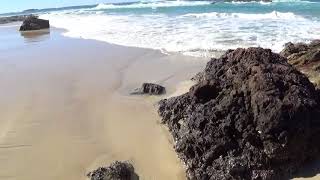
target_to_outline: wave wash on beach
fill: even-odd
[[[276,52],[280,52],[285,43],[289,41],[296,42],[308,42],[313,39],[319,38],[320,22],[320,2],[293,0],[284,1],[280,0],[272,2],[221,2],[213,3],[210,1],[152,1],[121,4],[101,4],[91,7],[55,11],[43,14],[40,18],[50,19],[52,25],[60,28],[64,28],[68,30],[65,35],[71,37],[80,37],[86,39],[93,39],[112,43],[122,45],[155,49],[159,49],[167,53],[174,52],[178,52],[189,55],[200,56],[211,56],[218,52],[232,48],[257,46],[271,49]]]

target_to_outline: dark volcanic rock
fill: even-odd
[[[143,82],[142,87],[135,89],[134,92],[130,93],[133,95],[138,94],[143,94],[156,95],[160,95],[165,93],[166,92],[165,87],[162,86],[157,84],[149,83],[144,83]]]
[[[134,169],[134,168],[130,163],[126,162],[121,162],[117,161],[113,163],[108,167],[101,167],[89,173],[88,174],[87,176],[92,180],[137,180],[140,178],[135,174]]]
[[[320,117],[318,93],[306,77],[287,62],[285,58],[273,53],[269,50],[258,48],[230,50],[219,59],[212,59],[207,65],[204,71],[204,79],[192,87],[189,92],[183,95],[160,101],[159,106],[159,114],[163,117],[162,122],[167,125],[176,142],[175,149],[187,168],[188,179],[207,180],[282,180],[287,179],[301,167],[308,160],[319,155]]]
[[[281,53],[280,54],[288,59],[288,62],[296,67],[305,74],[306,74],[313,83],[319,87],[320,87],[320,40],[315,40],[310,43],[311,44],[299,43],[295,44],[291,43],[286,43],[285,47]]]
[[[34,15],[21,15],[19,16],[14,16],[4,17],[0,17],[0,24],[12,23],[13,22],[23,21],[32,16],[33,17],[38,17]]]
[[[50,28],[50,25],[48,20],[38,19],[37,17],[33,16],[29,16],[28,18],[23,21],[23,23],[20,28],[20,31],[28,31],[37,30],[46,29]]]

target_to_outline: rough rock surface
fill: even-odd
[[[20,31],[26,31],[37,30],[46,29],[50,28],[50,25],[48,20],[39,19],[35,16],[30,16],[24,20],[23,23],[20,28]]]
[[[311,81],[319,88],[320,86],[320,40],[315,40],[310,43],[311,44],[299,43],[295,44],[291,43],[290,42],[286,44],[284,49],[283,50],[280,54],[285,57],[288,58],[289,63],[293,64],[295,66],[301,71],[308,76]]]
[[[126,162],[122,162],[116,161],[113,163],[108,167],[101,167],[96,170],[93,171],[88,173],[87,176],[92,180],[137,180],[139,179],[137,175],[136,175],[134,171],[134,168],[130,163]]]
[[[165,87],[162,86],[157,84],[149,83],[143,83],[141,87],[136,89],[131,93],[132,95],[143,94],[156,95],[160,95],[165,93],[166,92]]]
[[[285,58],[273,53],[269,50],[260,48],[230,50],[219,59],[212,59],[207,65],[204,71],[204,78],[190,89],[186,94],[168,99],[163,100],[159,102],[159,113],[162,117],[162,122],[166,124],[175,140],[175,149],[187,168],[187,175],[189,179],[206,180],[286,180],[299,169],[301,165],[319,154],[320,122],[320,117],[318,93],[307,77],[288,64]]]
[[[289,62],[294,65],[304,65],[309,64],[315,62],[320,62],[320,40],[315,40],[310,43],[311,44],[300,43],[294,44],[290,42],[285,44],[285,47],[280,54],[285,57],[287,57]]]
[[[200,72],[198,73],[191,78],[191,80],[197,82],[202,82],[200,81],[204,80],[204,72]]]

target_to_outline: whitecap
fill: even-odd
[[[269,13],[259,14],[241,13],[219,13],[215,12],[207,13],[191,13],[179,16],[181,17],[185,17],[204,18],[235,18],[250,19],[254,20],[255,18],[256,20],[263,19],[295,19],[299,18],[300,19],[305,19],[301,16],[295,15],[294,13],[290,12],[285,13],[276,11],[273,11]]]

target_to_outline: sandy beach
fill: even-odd
[[[116,179],[127,180],[303,180],[320,180],[320,69],[320,0],[78,0],[22,1],[1,1],[0,15],[0,180],[112,180]]]
[[[178,54],[167,55],[155,50],[120,46],[97,41],[72,38],[68,38],[61,35],[64,30],[52,28],[50,32],[42,32],[35,34],[20,34],[17,30],[18,24],[0,25],[0,41],[5,43],[0,43],[0,98],[0,180],[31,180],[38,179],[55,180],[59,179],[76,180],[86,179],[86,173],[96,168],[110,163],[116,160],[130,160],[141,180],[185,180],[185,171],[173,148],[173,142],[165,126],[161,125],[155,106],[160,99],[179,95],[187,91],[192,84],[190,78],[198,72],[202,70],[209,59],[186,56]],[[164,85],[167,89],[167,94],[163,96],[133,96],[128,94],[134,89],[140,86],[144,82],[152,82]],[[317,172],[317,164],[310,168]],[[307,179],[319,179],[319,176]]]
[[[64,179],[73,180],[86,179],[86,173],[99,166],[106,165],[115,160],[128,160],[132,162],[141,179],[185,179],[184,171],[173,149],[171,139],[164,126],[160,125],[155,106],[156,102],[163,97],[130,96],[129,92],[144,82],[154,82],[159,83],[167,87],[167,96],[182,93],[192,84],[187,80],[202,68],[207,63],[205,59],[175,55],[165,55],[158,51],[143,49],[123,47],[95,41],[66,38],[61,35],[62,30],[52,28],[50,33],[39,36],[30,35],[21,35],[17,30],[17,24],[9,24],[0,26],[0,38],[1,42],[0,49],[0,91],[0,179],[7,180],[26,180],[43,179],[50,180]]]

